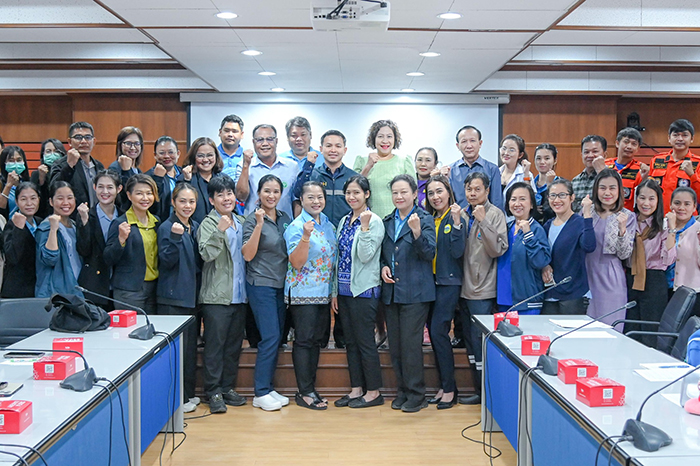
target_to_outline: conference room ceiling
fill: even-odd
[[[269,92],[276,88],[289,92],[397,93],[408,88],[420,93],[465,93],[472,92],[540,93],[693,94],[700,93],[700,0],[393,0],[388,31],[356,31],[320,32],[311,27],[309,0],[7,0],[0,3],[0,92],[38,92],[150,90],[233,92]],[[442,20],[437,15],[450,11],[462,14],[460,19]],[[238,14],[235,19],[220,19],[215,14],[228,11]],[[240,52],[251,49],[263,52],[257,56],[244,56]],[[438,52],[441,56],[430,58],[418,55],[422,52]],[[405,74],[416,70],[425,74],[416,78]],[[277,73],[262,77],[262,71]]]

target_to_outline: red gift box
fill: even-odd
[[[617,406],[622,406],[625,402],[625,386],[611,379],[603,378],[588,378],[586,379],[580,379],[576,381],[576,399],[590,407]]]
[[[524,356],[537,356],[545,354],[550,344],[550,339],[548,336],[536,335],[523,335],[521,338],[521,354]]]
[[[18,434],[24,431],[33,422],[32,405],[32,401],[16,400],[0,401],[0,434]]]
[[[55,353],[50,356],[46,356],[41,358],[33,364],[34,376],[34,380],[62,380],[76,372],[76,355],[72,354],[63,354]]]
[[[558,361],[558,370],[557,374],[559,379],[566,384],[574,384],[579,379],[597,377],[598,373],[598,366],[586,359],[563,359]]]
[[[130,310],[116,310],[109,313],[111,318],[111,327],[129,327],[137,324],[137,315],[136,311]]]
[[[52,350],[70,350],[80,352],[82,355],[83,351],[83,337],[75,337],[73,338],[54,338],[53,343]],[[61,354],[70,354],[68,353],[58,353]]]
[[[509,323],[515,326],[519,326],[519,315],[517,311],[511,311],[509,312],[502,312],[494,314],[494,330],[498,329],[497,328],[499,323],[505,319]]]

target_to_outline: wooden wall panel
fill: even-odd
[[[124,126],[136,126],[142,130],[144,137],[144,156],[141,168],[145,171],[154,165],[153,144],[161,135],[169,135],[177,141],[182,154],[180,164],[187,150],[187,105],[179,101],[179,94],[73,94],[73,121],[86,121],[92,124],[95,129],[96,143],[93,155],[107,166],[115,160],[115,141],[119,132]]]
[[[534,148],[541,143],[548,142],[553,144],[559,149],[558,162],[556,171],[559,175],[570,179],[580,173],[583,168],[581,160],[580,142],[583,137],[589,134],[600,134],[610,142],[609,155],[615,155],[614,140],[617,130],[617,96],[523,96],[513,95],[509,104],[505,105],[503,113],[503,135],[516,133],[525,139],[530,160],[534,162]]]
[[[641,125],[647,129],[643,133],[644,142],[654,147],[670,149],[668,138],[668,129],[670,124],[677,119],[684,118],[690,120],[696,128],[696,132],[700,130],[700,99],[682,98],[621,98],[618,103],[618,112],[617,123],[619,128],[626,126],[627,116],[632,112],[636,112],[640,115]],[[696,137],[693,146],[700,147],[700,138]]]

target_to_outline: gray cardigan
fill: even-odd
[[[351,290],[353,296],[357,296],[371,288],[381,285],[380,268],[381,245],[385,234],[385,230],[382,219],[377,215],[372,213],[369,226],[369,231],[363,232],[360,227],[356,231],[352,248],[351,281]],[[338,289],[337,281],[339,253],[334,268],[334,277],[332,287],[332,296],[336,298]],[[339,240],[342,228],[351,212],[340,220],[336,231],[337,239]]]

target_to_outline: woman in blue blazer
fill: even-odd
[[[551,183],[548,190],[548,201],[556,217],[548,221],[544,226],[551,248],[551,263],[542,270],[542,278],[545,284],[553,284],[571,275],[572,280],[546,293],[541,314],[585,314],[587,306],[585,295],[589,289],[585,259],[587,254],[593,252],[596,247],[596,240],[589,206],[593,203],[587,196],[582,202],[583,216],[574,214],[572,207],[575,197],[571,182],[560,178]]]
[[[423,368],[422,343],[423,328],[426,322],[430,303],[435,300],[435,286],[433,281],[425,278],[432,276],[432,263],[436,249],[434,221],[431,216],[416,206],[417,184],[411,175],[396,175],[389,184],[395,210],[384,218],[385,236],[382,245],[381,267],[382,287],[382,299],[386,306],[386,318],[392,364],[398,381],[398,396],[392,403],[392,408],[408,412],[416,412],[427,406]]]
[[[173,214],[159,226],[157,238],[158,246],[159,274],[157,290],[158,313],[165,315],[195,315],[198,291],[201,281],[201,259],[196,241],[196,235],[199,224],[191,219],[197,204],[197,191],[188,183],[179,183],[172,192]],[[195,410],[199,400],[195,397],[195,387],[196,353],[198,330],[195,319],[184,331],[183,338],[184,412],[191,412]]]
[[[508,223],[508,231],[509,249],[498,259],[497,292],[497,301],[502,311],[506,311],[516,304],[540,292],[545,288],[542,279],[542,269],[550,263],[551,259],[550,247],[544,228],[532,217],[536,210],[536,198],[533,190],[529,183],[523,182],[516,182],[508,190],[506,194],[506,215],[513,218]],[[539,314],[542,307],[543,298],[540,296],[514,309],[524,314]]]
[[[454,359],[449,332],[461,291],[463,272],[463,257],[466,239],[466,229],[462,220],[460,207],[456,202],[448,178],[439,174],[430,178],[426,185],[427,211],[433,216],[436,236],[436,253],[433,262],[433,268],[436,292],[436,298],[430,308],[428,321],[431,343],[434,351],[437,369],[440,376],[440,389],[437,394],[430,402],[437,405],[437,409],[449,409],[457,403],[457,390],[454,375]]]

